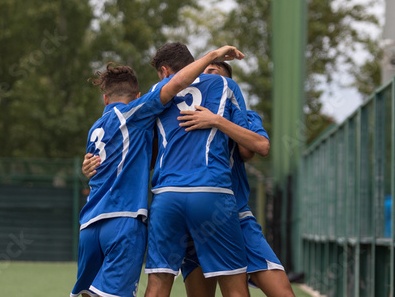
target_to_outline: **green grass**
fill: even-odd
[[[10,262],[4,261],[0,263],[0,296],[15,297],[67,297],[74,284],[76,275],[77,266],[75,262],[60,263],[58,262]],[[171,297],[177,297],[186,296],[183,282],[181,277],[177,277],[173,287]],[[139,289],[138,297],[143,297],[147,282],[146,274],[142,273]],[[306,293],[296,285],[292,286],[297,297],[311,297]],[[260,290],[255,289],[251,289],[251,297],[265,296]],[[221,297],[219,289],[216,296]]]

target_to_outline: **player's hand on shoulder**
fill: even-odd
[[[83,163],[82,164],[82,168],[81,170],[84,176],[85,176],[88,178],[90,178],[97,173],[96,168],[101,164],[101,160],[100,157],[91,153],[87,153],[84,157]]]
[[[198,129],[208,129],[216,126],[217,120],[218,115],[214,114],[208,109],[202,106],[195,106],[196,110],[195,111],[187,110],[182,110],[177,118],[180,122],[180,127],[186,127],[185,131],[190,131]]]

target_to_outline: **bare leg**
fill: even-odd
[[[269,297],[295,297],[293,290],[286,274],[283,270],[266,270],[264,271],[260,271],[250,274],[250,277],[254,284],[258,287]]]
[[[147,297],[169,297],[174,280],[174,276],[173,274],[165,273],[153,273],[148,275],[148,283],[146,291],[144,296]]]
[[[229,275],[218,276],[218,281],[221,291],[223,297],[248,297],[249,293],[247,285],[247,276],[246,272],[241,274]]]
[[[185,280],[185,284],[187,295],[189,297],[203,297],[201,296],[210,297],[215,297],[216,286],[217,280],[215,277],[209,278],[205,278],[202,271],[201,267],[197,267],[189,274]]]

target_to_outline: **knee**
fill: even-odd
[[[145,293],[145,297],[163,297],[170,296],[170,292],[173,284],[174,279],[174,275],[173,274],[163,273],[154,273],[148,275],[148,281],[147,288]]]

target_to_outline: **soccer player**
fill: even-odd
[[[181,110],[195,109],[195,105],[201,105],[237,124],[247,127],[246,105],[238,85],[231,79],[217,75],[202,74],[191,85],[176,96],[167,110],[158,117],[158,152],[152,180],[152,189],[154,196],[150,211],[147,258],[145,272],[149,274],[146,297],[157,296],[169,296],[175,275],[177,275],[186,251],[189,235],[193,239],[201,267],[205,277],[217,277],[223,297],[248,296],[246,269],[247,263],[236,202],[232,189],[230,160],[229,139],[225,134],[214,128],[189,132],[179,125],[177,118]],[[169,43],[160,48],[152,60],[152,64],[160,77],[166,81],[181,69],[193,61],[193,57],[185,45],[178,43]]]
[[[244,57],[235,47],[225,46],[211,52],[183,69],[170,80],[158,83],[153,91],[139,98],[138,82],[135,73],[130,67],[108,65],[106,71],[100,74],[92,81],[94,85],[98,85],[103,93],[105,107],[102,117],[95,122],[88,134],[87,152],[100,156],[100,164],[89,182],[91,190],[87,201],[80,214],[80,232],[77,280],[70,296],[130,296],[136,294],[147,241],[147,231],[145,221],[147,216],[149,169],[152,151],[153,127],[157,116],[167,108],[173,96],[189,85],[204,69],[210,62]]]
[[[214,62],[209,65],[208,65],[204,71],[205,74],[218,74],[227,77],[232,78],[232,68],[228,63],[224,62]]]
[[[254,217],[248,204],[250,190],[245,169],[244,162],[256,153],[265,157],[269,152],[270,145],[268,135],[262,125],[262,120],[257,113],[251,110],[247,111],[249,126],[249,131],[232,123],[224,118],[214,114],[206,108],[196,106],[197,111],[181,111],[182,116],[177,117],[181,121],[180,126],[185,127],[188,132],[199,129],[215,128],[219,129],[244,147],[239,147],[243,149],[248,148],[250,152],[239,153],[238,147],[233,151],[232,184],[239,210],[239,217],[244,237],[247,253],[248,264],[247,271],[252,285],[259,287],[268,297],[294,297],[294,293],[281,263],[269,245],[262,233],[261,227]],[[208,279],[203,277],[194,249],[190,247],[182,266],[182,270],[188,297],[197,297],[202,296],[211,297],[215,296],[216,283],[215,279]],[[204,72],[232,77],[232,68],[225,62],[211,63]]]

